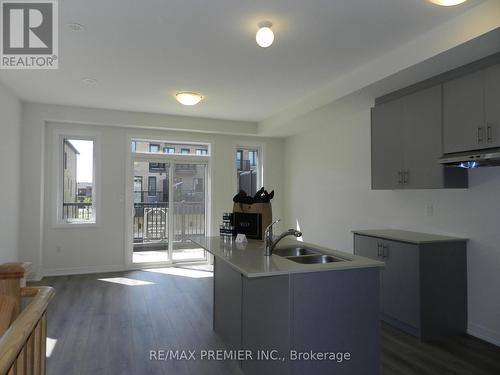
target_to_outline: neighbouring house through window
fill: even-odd
[[[158,144],[150,144],[149,147],[149,152],[154,153],[158,153],[160,150],[160,145]]]
[[[151,196],[155,196],[156,194],[157,189],[156,182],[157,184],[156,176],[149,176],[148,179],[148,195]]]
[[[210,156],[210,150],[207,144],[198,144],[180,143],[172,142],[154,141],[140,140],[131,140],[131,147],[132,153],[152,153],[156,154],[161,153],[171,155],[187,155]]]
[[[236,162],[237,184],[237,191],[243,190],[249,195],[254,195],[260,187],[260,179],[261,177],[259,173],[259,150],[256,148],[236,148]]]
[[[196,149],[196,150],[195,154],[200,156],[204,156],[208,155],[208,150],[206,149]]]
[[[94,154],[95,140],[91,139],[81,139],[63,138],[62,143],[63,152],[62,171],[62,203],[60,219],[66,223],[95,223],[96,219],[95,204],[95,180],[94,176],[95,162]]]

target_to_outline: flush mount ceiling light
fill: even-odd
[[[468,0],[428,0],[431,2],[437,5],[444,6],[453,6],[458,5],[467,1]]]
[[[189,92],[185,91],[186,92],[178,92],[175,96],[177,101],[182,104],[188,106],[192,106],[197,104],[204,98],[201,94],[193,92]]]
[[[268,21],[264,21],[258,24],[259,28],[259,29],[256,34],[256,41],[259,46],[263,48],[266,48],[272,45],[274,40],[274,34],[272,30],[271,29],[272,23]]]
[[[86,28],[84,25],[77,23],[68,23],[67,26],[71,31],[76,32],[81,32],[86,30]]]

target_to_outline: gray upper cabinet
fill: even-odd
[[[484,148],[486,141],[486,135],[484,111],[484,71],[479,71],[444,83],[443,108],[444,153],[453,153]]]
[[[467,187],[467,171],[446,169],[437,162],[442,155],[442,85],[437,85],[376,106],[372,110],[372,189],[411,189],[460,188]]]
[[[444,84],[444,153],[450,153],[500,147],[500,65],[496,65],[453,80]]]
[[[442,155],[442,137],[441,133],[442,113],[442,93],[441,84],[404,97],[404,187],[413,189],[440,188],[445,186],[443,167],[436,162]]]
[[[402,113],[403,109],[402,100],[401,99],[379,106],[372,108],[372,187],[379,189],[396,189],[400,187],[402,182],[401,172],[403,168],[403,159],[402,157],[404,148],[403,143]]]
[[[500,65],[497,65],[485,70],[485,115],[486,137],[486,143],[487,147],[500,147]]]

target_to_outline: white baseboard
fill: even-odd
[[[492,344],[500,347],[500,333],[493,331],[482,326],[478,324],[470,323],[468,325],[467,333],[472,336],[476,337],[480,339],[488,342]]]
[[[124,271],[125,269],[123,265],[98,265],[100,266],[78,267],[71,268],[53,269],[47,269],[43,271],[43,276],[59,276],[74,275],[87,274],[100,273],[111,272]]]

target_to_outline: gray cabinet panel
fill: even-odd
[[[486,135],[486,130],[484,126],[484,71],[480,71],[455,79],[444,84],[443,105],[444,153],[450,153],[477,149],[485,147]]]
[[[242,342],[243,348],[247,350],[252,350],[254,354],[262,350],[276,350],[281,353],[287,354],[289,350],[289,328],[290,324],[289,315],[289,275],[283,276],[256,278],[243,278]],[[242,361],[242,369],[246,375],[284,375],[289,373],[289,363],[280,361],[267,361],[254,359],[252,360]]]
[[[404,97],[404,167],[406,172],[404,188],[419,189],[440,188],[444,187],[444,167],[436,162],[442,155],[442,86],[438,85]]]
[[[241,323],[242,301],[242,275],[222,261],[215,257],[214,264],[214,330],[223,340],[229,349],[241,349]]]
[[[485,124],[487,133],[486,136],[486,141],[487,147],[500,147],[500,65],[497,65],[490,68],[485,71],[485,112],[486,120]]]
[[[401,184],[399,173],[403,168],[403,126],[402,122],[403,110],[403,105],[402,100],[397,100],[372,108],[372,123],[371,127],[372,151],[372,189],[395,189],[400,188]]]
[[[381,304],[383,313],[397,319],[403,323],[413,327],[418,328],[420,324],[419,319],[419,263],[418,246],[409,244],[392,241],[384,241],[383,247],[384,259],[386,263],[386,268],[381,271],[382,275],[381,284]]]
[[[291,276],[291,297],[294,301],[291,306],[292,325],[291,336],[291,349],[301,352],[336,352],[349,351],[353,360],[339,364],[333,364],[328,361],[294,361],[290,363],[291,369],[291,374],[303,375],[312,374],[316,375],[379,374],[379,356],[380,352],[379,343],[379,268],[374,268],[338,271],[334,272],[321,272],[306,274],[296,274]],[[321,306],[321,308],[312,308],[312,306]]]

